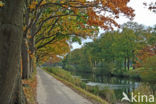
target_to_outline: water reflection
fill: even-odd
[[[113,90],[114,93],[117,100],[120,101],[122,97],[123,97],[122,92],[124,92],[130,95],[130,92],[133,92],[139,89],[140,89],[140,85],[141,87],[142,85],[141,89],[142,88],[147,88],[147,86],[151,86],[149,87],[151,92],[155,95],[156,84],[152,85],[151,84],[138,81],[130,79],[120,78],[114,77],[102,76],[98,76],[91,74],[78,73],[74,73],[74,75],[79,76],[81,76],[82,80],[82,81],[86,82],[86,85],[89,86],[97,86],[101,91],[104,90],[108,89],[108,88],[112,90]],[[142,93],[143,92],[145,91],[142,89]]]
[[[101,90],[107,87],[108,88],[115,90],[116,89],[121,89],[126,88],[130,89],[131,92],[132,90],[137,88],[139,85],[139,83],[135,82],[137,83],[131,84],[116,84],[102,83],[92,82],[88,82],[87,85],[90,86],[98,86]]]

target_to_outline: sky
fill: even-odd
[[[138,22],[136,23],[142,24],[147,26],[151,26],[156,25],[156,13],[154,13],[148,10],[147,7],[146,8],[143,4],[144,2],[149,3],[153,1],[154,3],[156,0],[130,0],[130,3],[129,1],[128,6],[132,7],[135,11],[134,14],[135,12],[135,18],[134,16],[133,22]],[[87,42],[91,42],[93,40],[89,39],[83,39],[82,41],[82,45],[80,45],[77,43],[73,43],[72,45],[73,49],[72,50],[77,48],[81,48],[83,44]],[[121,24],[125,23],[129,21],[129,19],[126,19],[128,18],[121,16],[123,17],[120,17],[117,21],[117,23]],[[99,33],[102,33],[103,31],[104,30],[100,30]]]
[[[146,7],[142,4],[145,2],[149,3],[153,1],[154,2],[155,1],[156,3],[156,0],[130,0],[130,3],[129,1],[128,6],[132,7],[135,11],[134,14],[135,12],[135,16],[133,21],[135,22],[139,22],[137,23],[142,24],[148,26],[152,26],[156,24],[156,14],[148,10],[147,7]],[[124,17],[121,17],[117,22],[120,24],[124,23],[128,21],[129,20]]]

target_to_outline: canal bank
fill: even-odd
[[[90,87],[94,87],[94,90],[90,91],[93,93],[97,94],[103,98],[107,99],[108,101],[111,100],[111,101],[114,100],[113,102],[121,102],[121,100],[123,96],[123,92],[124,92],[130,96],[132,92],[137,94],[138,93],[145,94],[149,95],[150,94],[155,96],[156,94],[156,84],[153,82],[144,81],[139,79],[136,79],[131,77],[127,77],[111,76],[101,75],[97,75],[90,73],[86,73],[70,72],[77,77],[80,77],[82,81],[86,83],[86,85]],[[139,73],[134,73],[137,74]],[[133,76],[135,75],[130,75]],[[106,95],[104,94],[107,93]],[[128,74],[130,74],[129,72]],[[152,80],[154,80],[153,78]]]
[[[89,92],[97,96],[99,96],[103,99],[104,99],[110,103],[113,104],[121,103],[122,104],[121,100],[123,96],[123,92],[127,94],[129,97],[132,92],[135,93],[139,93],[137,92],[144,94],[151,94],[155,95],[156,94],[155,89],[156,89],[156,85],[147,82],[137,81],[132,79],[124,78],[113,77],[103,76],[98,76],[88,73],[87,74],[85,73],[82,74],[73,72],[69,72],[60,68],[46,68],[48,72],[52,73],[57,76],[69,82],[73,83],[74,86],[78,86],[80,88],[84,89],[84,90]]]

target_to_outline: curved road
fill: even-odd
[[[54,78],[50,75],[39,68],[37,68],[38,72],[37,73],[38,82],[37,91],[37,98],[38,104],[92,104],[91,102],[81,96],[65,85],[59,81]]]

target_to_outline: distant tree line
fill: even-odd
[[[133,22],[129,22],[122,25],[122,29],[115,31],[108,31],[104,33],[103,32],[99,38],[94,40],[94,42],[87,43],[80,49],[76,49],[68,54],[64,60],[63,61],[63,65],[64,69],[75,71],[86,72],[91,72],[99,74],[104,74],[109,75],[114,73],[118,73],[127,71],[143,66],[143,63],[146,58],[152,56],[156,55],[156,28],[154,27],[146,27]]]

